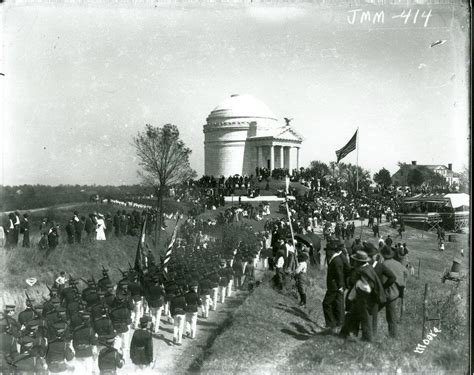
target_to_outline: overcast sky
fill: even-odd
[[[468,164],[468,140],[467,9],[434,6],[425,28],[428,7],[414,7],[409,19],[393,18],[402,8],[363,7],[373,12],[384,10],[384,23],[360,22],[360,16],[351,24],[353,14],[346,8],[321,9],[308,5],[281,6],[269,5],[222,5],[110,8],[50,5],[19,6],[8,2],[3,11],[3,71],[5,75],[0,77],[4,97],[1,140],[3,184],[126,184],[138,182],[136,160],[131,138],[147,124],[160,125],[170,122],[178,125],[184,140],[193,150],[191,164],[200,175],[204,170],[203,125],[210,111],[231,94],[251,94],[266,103],[279,118],[293,117],[293,126],[304,138],[300,159],[304,167],[312,160],[335,161],[335,150],[343,146],[359,126],[359,164],[374,173],[383,166],[395,173],[398,161],[417,160],[419,164],[453,164],[456,171]],[[343,161],[356,163],[355,151]],[[430,44],[438,40],[447,41],[430,49]],[[425,18],[420,11],[415,20],[416,9],[425,10]]]

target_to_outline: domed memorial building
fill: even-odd
[[[204,143],[205,147],[205,175],[219,176],[244,175],[255,175],[257,167],[270,169],[285,168],[291,171],[299,166],[299,150],[303,139],[290,127],[290,120],[279,121],[271,110],[261,101],[249,95],[232,95],[216,107],[209,115],[203,129],[205,137]]]

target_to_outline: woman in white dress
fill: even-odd
[[[105,231],[106,228],[105,223],[104,216],[101,214],[99,214],[97,220],[96,236],[96,240],[106,240]]]

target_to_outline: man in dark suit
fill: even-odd
[[[326,333],[337,334],[337,327],[342,326],[344,314],[344,293],[345,285],[344,262],[341,251],[337,251],[337,247],[332,243],[328,243],[326,249],[326,258],[328,262],[327,279],[327,290],[323,302],[323,310],[327,328]]]
[[[140,328],[135,331],[132,338],[130,346],[130,357],[133,363],[140,369],[146,369],[152,364],[153,360],[153,343],[152,336],[150,332],[147,328],[149,320],[147,317],[141,317],[140,320]]]

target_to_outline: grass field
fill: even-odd
[[[467,307],[468,290],[466,283],[461,283],[457,291],[451,282],[441,284],[441,276],[444,269],[449,268],[454,257],[458,257],[460,248],[467,254],[467,239],[465,235],[457,243],[448,243],[445,253],[439,253],[436,248],[436,235],[407,228],[405,241],[409,248],[410,261],[418,265],[418,259],[422,259],[420,277],[412,276],[408,283],[405,300],[405,312],[399,328],[400,334],[398,339],[389,339],[383,310],[379,315],[379,331],[376,342],[368,344],[347,342],[335,336],[325,336],[320,333],[325,324],[321,305],[325,291],[325,270],[311,269],[307,308],[301,309],[291,288],[284,293],[278,293],[270,287],[269,278],[234,312],[232,322],[207,351],[206,358],[200,368],[203,373],[342,373],[371,372],[394,373],[398,370],[404,373],[465,373],[468,365],[468,330]],[[443,331],[431,342],[423,354],[413,353],[418,343],[422,344],[422,303],[425,282],[430,285],[431,291],[429,296],[428,314],[431,319],[440,315],[442,323],[432,322],[431,327],[435,326]],[[394,238],[396,233],[387,227],[382,227],[381,233],[384,237],[389,232]],[[463,265],[465,273],[469,265],[467,255]]]

